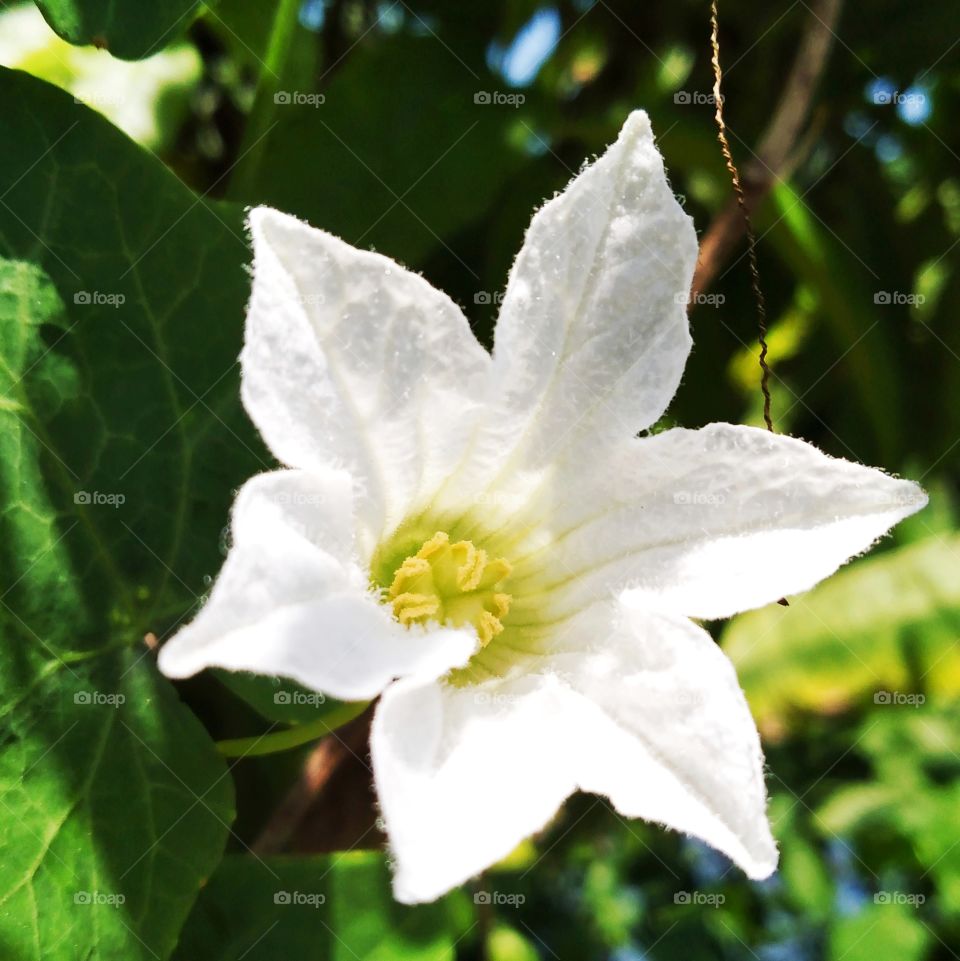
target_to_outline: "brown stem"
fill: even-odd
[[[287,848],[320,796],[338,773],[350,762],[366,757],[372,711],[369,709],[336,732],[322,739],[309,754],[299,777],[275,810],[251,847],[251,851],[260,857],[281,853]]]
[[[776,182],[786,177],[798,161],[797,144],[809,114],[815,91],[826,64],[843,0],[817,0],[811,6],[809,20],[789,76],[772,119],[760,141],[756,157],[744,166],[742,179],[743,203],[748,214],[754,212]],[[709,288],[745,233],[745,222],[735,197],[718,213],[702,238],[699,258],[692,285],[691,305],[695,305]]]

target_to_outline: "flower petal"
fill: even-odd
[[[577,610],[606,591],[630,588],[648,604],[700,618],[722,618],[810,588],[927,502],[918,485],[845,460],[829,457],[803,441],[749,427],[715,424],[699,430],[676,429],[626,444],[603,464],[592,463],[557,480],[550,509],[553,534],[548,558],[555,571],[542,586],[541,597],[552,594],[561,611]]]
[[[398,682],[384,693],[375,715],[371,743],[377,790],[396,864],[394,891],[401,902],[430,901],[500,859],[525,837],[543,827],[565,798],[578,788],[608,796],[621,814],[655,821],[696,836],[729,855],[752,877],[766,877],[776,865],[776,850],[767,826],[759,739],[731,665],[706,633],[685,619],[645,611],[633,604],[602,604],[581,616],[566,645],[541,662],[537,672],[463,688],[411,680]]]
[[[509,684],[456,688],[442,682],[400,680],[386,690],[377,706],[371,733],[371,749],[378,799],[395,861],[394,894],[403,903],[430,902],[507,855],[520,840],[543,827],[576,786],[570,744],[564,744],[564,710],[569,693],[554,677],[527,676]]]
[[[559,458],[562,451],[611,437],[623,439],[650,425],[664,411],[678,386],[691,344],[685,308],[698,251],[692,220],[683,212],[668,183],[647,115],[639,110],[628,117],[615,144],[535,214],[509,279],[496,330],[493,371],[503,417],[523,440],[511,466],[537,466]]]
[[[589,740],[577,767],[580,789],[606,795],[622,815],[657,822],[702,840],[728,856],[753,879],[768,877],[779,860],[766,815],[766,796],[760,740],[733,666],[707,632],[685,618],[651,611],[628,597],[616,603],[599,605],[568,630],[553,664],[591,705],[580,723],[589,730]]]
[[[242,394],[246,408],[276,457],[286,465],[308,469],[324,466],[345,466],[360,483],[365,514],[360,518],[368,550],[444,479],[468,442],[490,365],[489,355],[476,340],[457,305],[418,276],[379,254],[357,250],[331,235],[271,209],[262,207],[250,211],[249,223],[254,249],[253,284],[242,357]]]
[[[476,648],[476,637],[469,632],[443,628],[427,631],[403,629],[367,589],[367,576],[354,557],[350,479],[344,471],[280,471],[251,478],[239,493],[233,510],[232,527],[234,543],[208,600],[195,619],[161,648],[159,668],[170,677],[185,677],[210,666],[289,677],[313,689],[344,700],[366,700],[379,694],[395,677],[409,675],[434,678],[465,662]]]

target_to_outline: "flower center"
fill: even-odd
[[[430,620],[459,627],[470,624],[476,628],[482,647],[486,647],[494,637],[503,631],[502,620],[509,611],[512,596],[498,589],[511,572],[511,565],[503,558],[490,559],[486,551],[477,548],[469,539],[451,543],[448,534],[440,531],[425,541],[416,553],[408,556],[396,570],[388,592],[395,617],[405,626]]]

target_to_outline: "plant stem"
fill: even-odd
[[[224,740],[217,742],[217,750],[226,757],[249,757],[262,756],[295,748],[328,735],[362,713],[369,704],[365,702],[345,702],[314,721],[294,726],[288,729],[255,737]]]
[[[248,117],[241,146],[228,192],[229,196],[239,199],[252,188],[260,168],[275,105],[275,95],[280,91],[283,73],[297,27],[299,10],[302,0],[277,0],[276,10],[258,80],[252,108]]]
[[[306,759],[300,776],[284,797],[252,844],[251,851],[259,857],[283,853],[288,847],[290,841],[309,817],[311,810],[338,772],[352,761],[363,765],[362,756],[366,754],[371,720],[371,708],[343,727],[337,737],[323,739],[312,749]],[[319,831],[330,844],[329,851],[354,845],[355,838],[339,844],[331,825],[325,821]]]
[[[843,0],[816,0],[807,7],[810,15],[792,67],[772,118],[756,150],[755,157],[744,168],[744,185],[749,212],[753,214],[776,183],[786,179],[799,160],[798,141],[813,104],[817,86],[826,66]],[[745,227],[736,198],[732,200],[715,216],[701,240],[699,258],[692,285],[690,303],[695,308],[700,296],[710,288],[722,268],[732,255]]]

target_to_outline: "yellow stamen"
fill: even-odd
[[[401,623],[405,625],[433,616],[439,609],[439,599],[431,595],[412,593],[403,593],[394,598],[393,603],[394,614]]]
[[[508,614],[512,598],[510,594],[498,589],[511,572],[511,565],[503,558],[489,559],[487,552],[467,540],[451,543],[447,534],[441,531],[423,543],[418,551],[404,560],[396,570],[388,592],[396,618],[405,626],[432,620],[458,627],[471,624],[476,630],[483,647],[504,630],[502,620]]]

